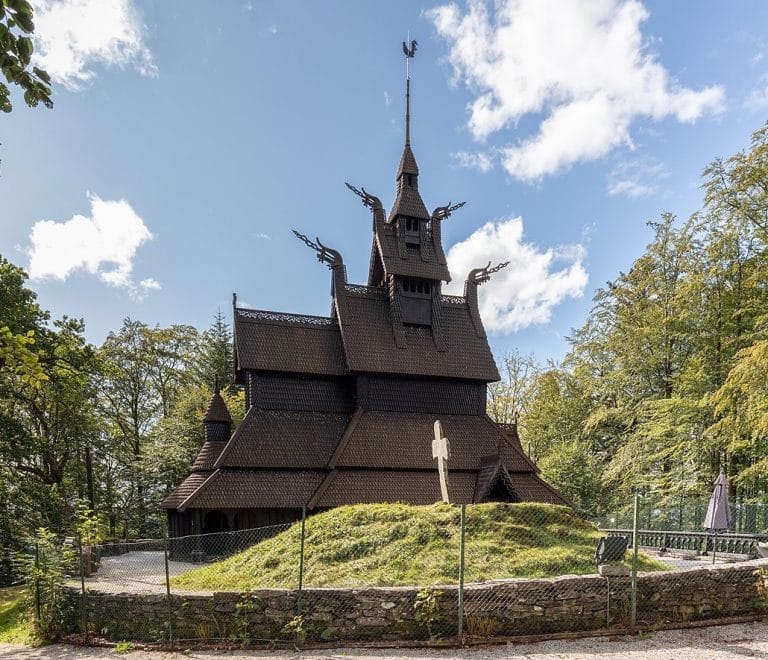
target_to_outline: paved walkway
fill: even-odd
[[[297,652],[289,651],[240,651],[232,652],[194,651],[182,653],[171,653],[134,651],[119,656],[109,649],[88,648],[55,645],[34,649],[20,646],[0,645],[0,658],[11,660],[89,660],[99,658],[135,660],[182,660],[187,657],[202,660],[243,660],[253,658],[309,658],[327,659],[353,657],[380,658],[384,660],[400,660],[466,658],[472,660],[500,660],[504,658],[524,658],[528,660],[637,660],[740,660],[746,658],[768,658],[768,626],[764,623],[750,623],[685,630],[665,631],[635,638],[621,637],[607,637],[565,641],[551,641],[532,644],[512,644],[455,650],[397,649],[339,649]]]
[[[126,554],[102,558],[100,569],[90,577],[85,579],[86,586],[88,590],[116,593],[166,593],[164,555],[163,551],[132,551]],[[200,564],[175,561],[169,561],[169,573],[171,577],[175,576],[195,568],[199,568]]]

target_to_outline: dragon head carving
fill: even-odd
[[[502,262],[492,268],[490,260],[486,266],[482,268],[477,268],[470,271],[467,277],[467,283],[471,283],[478,286],[490,280],[490,275],[499,271],[508,266],[510,262]]]
[[[464,206],[467,202],[462,202],[452,205],[450,201],[448,205],[435,208],[431,215],[431,219],[434,221],[441,221],[446,219],[456,210]]]
[[[318,260],[328,265],[331,269],[343,266],[343,260],[341,255],[338,251],[323,245],[317,237],[314,242],[306,236],[295,230],[292,230],[296,237],[316,252]]]
[[[361,198],[363,205],[369,208],[373,211],[379,210],[383,210],[383,206],[379,198],[369,193],[363,188],[360,190],[354,186],[347,182],[344,183],[350,190]]]

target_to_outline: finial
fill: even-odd
[[[233,308],[236,308],[237,306],[237,296],[236,292],[233,292],[232,297],[232,302]]]
[[[410,40],[410,48],[405,41],[402,45],[403,51],[406,57],[406,110],[405,133],[405,144],[410,147],[410,85],[409,62],[414,56],[418,45],[416,40]]]
[[[220,387],[218,374],[215,375],[214,391],[215,395],[220,393]]]

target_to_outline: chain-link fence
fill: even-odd
[[[768,536],[733,532],[711,533],[700,529],[646,528],[646,500],[626,526],[598,527],[565,507],[526,503],[415,507],[400,504],[337,508],[290,524],[220,533],[82,547],[78,542],[67,585],[70,616],[67,630],[84,638],[161,644],[177,648],[197,644],[223,645],[355,643],[412,641],[433,644],[462,644],[499,639],[605,631],[614,632],[685,625],[689,622],[763,615],[768,608],[768,559],[763,559]],[[668,520],[669,512],[653,507],[651,520]]]

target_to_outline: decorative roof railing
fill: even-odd
[[[386,293],[386,290],[382,287],[371,286],[354,284],[345,284],[345,290],[352,293],[359,294],[381,294]]]
[[[237,313],[244,317],[256,320],[270,321],[281,323],[293,323],[302,325],[319,326],[331,326],[335,324],[334,319],[327,317],[270,311],[238,308]]]
[[[451,304],[459,304],[461,305],[466,304],[467,300],[465,296],[445,295],[441,295],[441,302]]]

